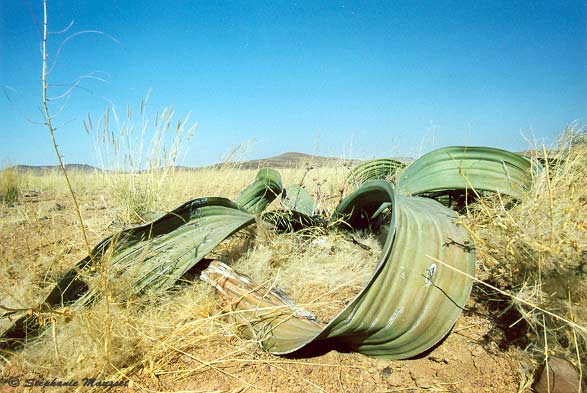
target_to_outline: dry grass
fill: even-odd
[[[535,180],[535,186],[525,199],[510,209],[506,209],[507,202],[496,196],[484,200],[471,207],[465,221],[476,239],[478,257],[477,276],[501,289],[512,293],[524,302],[509,298],[497,309],[504,313],[511,302],[517,308],[519,315],[528,325],[526,349],[533,358],[556,355],[571,360],[586,376],[587,354],[587,335],[584,329],[578,329],[563,320],[556,318],[528,305],[528,302],[583,327],[587,327],[587,146],[583,141],[586,131],[567,130],[558,148],[540,151],[539,158],[548,157],[545,169]],[[493,297],[495,293],[486,294],[487,299]]]
[[[19,198],[21,190],[21,180],[18,175],[14,169],[5,168],[5,169],[0,170],[0,202],[5,203],[12,203],[16,202]]]
[[[335,233],[324,234],[320,232],[306,236],[291,234],[276,236],[269,233],[262,236],[255,246],[233,264],[233,269],[249,276],[257,283],[271,282],[281,288],[298,304],[318,317],[319,321],[328,322],[363,288],[372,274],[378,260],[382,246],[373,235],[364,235],[358,234],[345,236]],[[357,245],[356,242],[361,243],[363,247]]]
[[[103,170],[103,180],[117,205],[121,207],[120,218],[123,223],[148,222],[147,214],[162,209],[165,204],[168,186],[168,178],[173,177],[176,165],[180,163],[183,154],[182,147],[187,145],[197,129],[197,124],[190,125],[190,113],[176,121],[173,107],[166,107],[159,111],[150,112],[150,91],[135,109],[128,105],[123,119],[115,107],[108,107],[95,126],[89,115],[84,124],[86,131],[96,135],[96,151]]]

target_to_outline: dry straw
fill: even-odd
[[[508,297],[529,326],[528,334],[530,345],[527,349],[530,355],[539,359],[554,355],[573,360],[584,376],[587,359],[587,231],[587,130],[574,125],[565,131],[556,147],[549,149],[543,147],[530,151],[531,155],[542,162],[545,169],[535,180],[534,188],[517,204],[510,209],[507,202],[498,196],[487,197],[479,204],[470,207],[463,221],[476,240],[478,256],[477,282]]]
[[[125,118],[121,118],[115,106],[108,107],[95,126],[89,114],[84,126],[87,132],[95,134],[96,151],[103,170],[103,180],[111,194],[115,203],[120,209],[120,218],[123,223],[144,222],[153,217],[148,214],[163,211],[168,207],[166,190],[186,147],[197,129],[197,124],[190,124],[190,113],[176,121],[173,107],[166,107],[152,114],[148,113],[150,94],[150,90],[144,99],[140,101],[137,111],[128,104],[125,113]]]

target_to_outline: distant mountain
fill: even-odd
[[[245,169],[256,169],[264,167],[277,168],[291,168],[302,167],[307,163],[313,166],[324,166],[349,162],[353,164],[359,161],[357,160],[351,160],[333,157],[328,157],[318,156],[295,152],[288,152],[283,154],[276,156],[263,159],[253,160],[235,163],[223,163],[214,165],[213,167],[234,166]]]
[[[19,171],[25,171],[37,173],[51,172],[60,170],[60,166],[58,165],[30,166],[32,165],[16,165],[10,168],[11,169]],[[66,170],[70,171],[85,172],[89,173],[90,172],[101,171],[101,169],[85,164],[65,164]]]

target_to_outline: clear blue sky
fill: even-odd
[[[517,151],[529,147],[524,135],[551,144],[570,121],[587,121],[587,2],[583,1],[265,1],[48,1],[50,30],[58,31],[75,21],[68,33],[84,30],[99,30],[115,38],[118,43],[104,35],[82,34],[66,42],[50,77],[51,83],[68,83],[98,70],[108,83],[84,79],[55,120],[58,130],[57,137],[67,163],[96,163],[92,137],[83,130],[82,121],[88,112],[96,119],[110,102],[120,109],[137,102],[152,88],[151,112],[172,104],[179,115],[189,111],[200,126],[189,147],[184,165],[213,164],[230,148],[253,139],[247,158],[259,158],[291,151],[334,156],[351,155],[356,158],[417,154],[448,145],[488,145]],[[0,3],[0,160],[10,164],[52,164],[56,162],[46,128],[33,122],[40,121],[40,36],[37,25],[42,21],[41,0],[7,0]],[[51,35],[49,46],[52,62],[65,35]],[[52,102],[52,111],[58,111],[63,102]],[[60,95],[64,89],[55,88],[52,95]]]

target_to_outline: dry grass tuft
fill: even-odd
[[[96,150],[103,169],[113,173],[104,172],[103,178],[117,205],[121,207],[119,219],[124,223],[148,222],[147,214],[162,210],[166,204],[168,180],[174,173],[182,154],[182,147],[187,145],[197,129],[197,124],[190,125],[190,114],[176,121],[173,107],[165,107],[161,112],[157,111],[153,114],[148,114],[150,91],[135,109],[127,105],[125,118],[121,117],[115,107],[107,108],[102,118],[99,119],[95,129],[90,116],[84,124],[86,131],[96,133]]]
[[[22,180],[16,170],[7,168],[0,170],[0,201],[4,203],[13,203],[19,200],[20,192],[21,192]]]
[[[218,323],[220,307],[216,303],[207,285],[197,282],[180,287],[162,296],[121,301],[111,301],[107,309],[104,301],[91,308],[71,308],[53,316],[53,327],[45,331],[40,338],[30,343],[21,351],[14,354],[10,359],[11,365],[29,375],[34,372],[53,376],[63,380],[80,380],[84,378],[119,379],[134,371],[157,363],[159,367],[163,367],[170,362],[170,356],[179,348],[205,344],[208,338],[219,335],[226,326]],[[104,346],[105,342],[111,343],[109,349]],[[105,340],[106,333],[110,337]]]
[[[482,200],[470,208],[465,220],[476,240],[478,257],[477,276],[499,288],[515,294],[519,298],[583,327],[587,326],[587,204],[587,145],[585,141],[586,130],[576,131],[569,129],[563,136],[558,147],[549,151],[544,149],[536,155],[545,162],[545,169],[535,180],[535,185],[527,197],[510,209],[506,208],[507,202],[496,196]],[[536,358],[555,355],[572,360],[585,375],[587,362],[587,335],[584,331],[514,299],[512,303],[519,312],[518,317],[526,322],[529,328],[526,334],[527,349]],[[507,312],[508,301],[500,307],[503,313]],[[520,321],[512,321],[512,328]],[[485,293],[487,299],[493,295]]]
[[[268,233],[245,255],[234,263],[233,268],[238,271],[249,276],[257,283],[272,282],[286,292],[295,302],[316,315],[320,321],[327,322],[342,310],[347,303],[364,287],[374,270],[381,252],[382,246],[373,235],[366,235],[358,233],[354,235],[346,235],[334,233],[325,234],[319,233],[307,236],[301,236],[297,233],[276,236]]]

